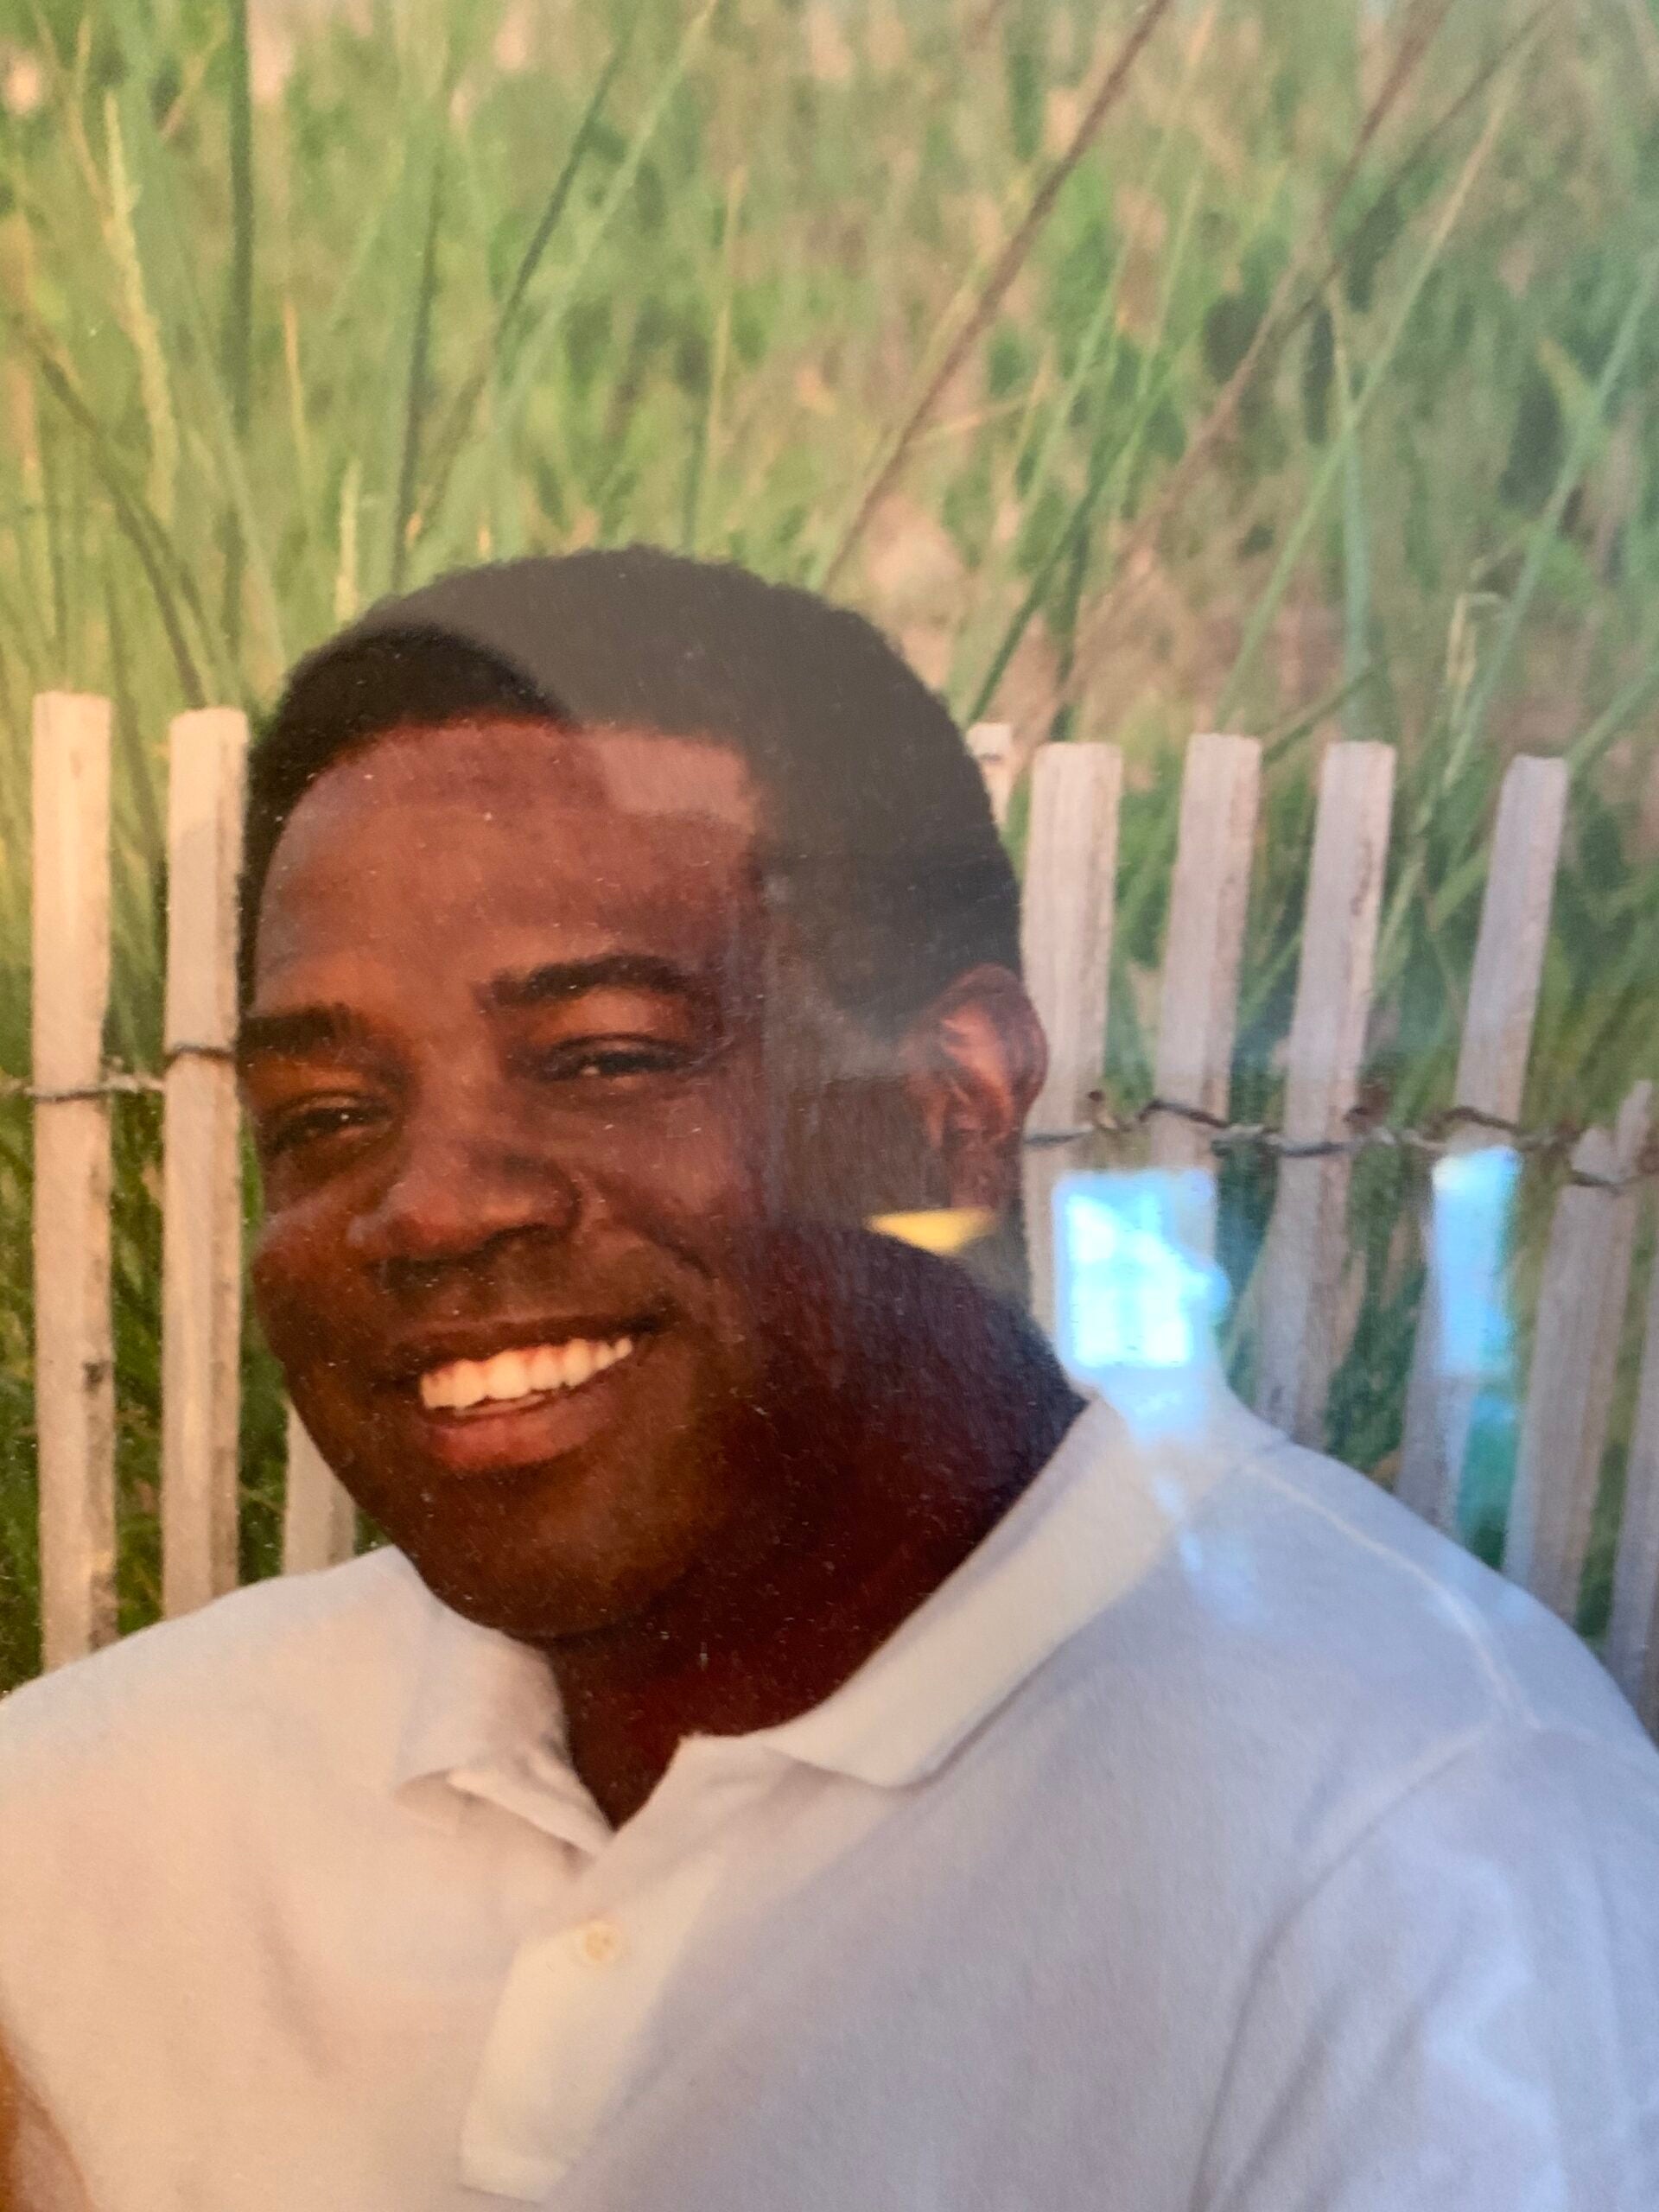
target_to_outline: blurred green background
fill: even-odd
[[[237,5],[237,0],[0,0],[0,1066],[28,1072],[29,702],[44,686],[107,691],[117,706],[116,971],[110,1054],[131,1067],[158,1061],[165,723],[188,703],[267,704],[289,660],[381,591],[475,557],[646,537],[836,589],[880,620],[962,716],[1013,720],[1021,740],[1113,738],[1129,755],[1108,1082],[1119,1105],[1143,1100],[1182,742],[1223,726],[1268,740],[1268,799],[1252,906],[1234,1107],[1271,1115],[1289,1010],[1318,751],[1334,734],[1395,743],[1402,772],[1369,1075],[1392,1119],[1446,1104],[1497,779],[1516,749],[1564,752],[1574,787],[1528,1109],[1535,1122],[1602,1115],[1654,1060],[1659,992],[1659,16],[1652,0],[1167,0],[1092,134],[1077,140],[1136,16],[1116,0],[543,0]],[[157,1596],[159,1106],[125,1097],[114,1104],[123,1623],[152,1618]],[[35,1666],[29,1114],[0,1102],[0,1688]],[[1356,1179],[1354,1341],[1331,1409],[1331,1446],[1387,1478],[1420,1280],[1410,1164],[1379,1155]],[[251,1339],[246,1355],[245,1572],[276,1564],[282,1440],[276,1376]],[[1271,1176],[1243,1160],[1227,1170],[1227,1261],[1242,1286],[1271,1201]],[[1522,1217],[1520,1281],[1549,1195],[1540,1177]]]

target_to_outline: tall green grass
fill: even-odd
[[[1536,1118],[1595,1115],[1653,1062],[1659,1001],[1659,22],[1649,0],[1332,5],[1330,0],[1176,0],[1000,291],[987,285],[1131,27],[1120,0],[424,1],[275,10],[242,0],[0,0],[0,1068],[27,1070],[29,696],[48,684],[108,691],[118,709],[114,1058],[152,1065],[158,1049],[163,729],[182,704],[268,702],[288,660],[378,594],[478,556],[645,537],[837,588],[882,620],[963,715],[1006,715],[1027,736],[1114,737],[1131,758],[1108,1079],[1126,1106],[1149,1087],[1145,1021],[1157,966],[1183,739],[1220,721],[1269,739],[1267,820],[1253,900],[1236,1103],[1270,1114],[1294,982],[1314,760],[1332,734],[1386,739],[1402,763],[1370,1077],[1406,1118],[1446,1102],[1497,776],[1516,748],[1564,750],[1575,766],[1573,812],[1529,1105]],[[155,1611],[158,1340],[157,1109],[124,1099],[115,1109],[123,1619]],[[0,1104],[0,1685],[35,1665],[28,1120]],[[1384,1158],[1360,1174],[1354,1239],[1366,1298],[1331,1415],[1333,1446],[1385,1467],[1418,1287],[1407,1171]],[[274,1565],[279,1483],[276,1378],[249,1343],[245,1567]],[[1270,1180],[1244,1162],[1228,1170],[1229,1262],[1243,1276],[1271,1198]],[[964,358],[905,434],[952,349]]]

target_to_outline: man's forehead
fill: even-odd
[[[394,728],[331,766],[300,804],[325,795],[334,805],[451,804],[461,813],[488,815],[491,797],[511,794],[516,801],[570,809],[603,809],[644,818],[719,823],[753,836],[759,824],[760,800],[747,763],[734,747],[715,735],[680,734],[623,726],[572,731],[544,721],[483,715],[434,728]]]
[[[480,720],[435,730],[396,729],[327,768],[301,799],[279,841],[262,901],[257,948],[262,985],[297,960],[307,969],[346,948],[397,943],[448,956],[465,936],[473,954],[528,958],[550,931],[594,949],[638,938],[680,942],[728,935],[755,884],[756,800],[745,761],[732,749],[710,741],[626,729],[569,734],[547,723]]]

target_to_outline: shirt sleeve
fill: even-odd
[[[1659,2206],[1659,1784],[1634,1737],[1628,1753],[1587,1738],[1541,1730],[1473,1746],[1394,1803],[1358,1835],[1268,1945],[1242,2018],[1206,2152],[1194,2212],[1655,2212]]]

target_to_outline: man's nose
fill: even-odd
[[[430,1107],[411,1115],[404,1127],[395,1165],[372,1205],[353,1221],[347,1237],[357,1258],[382,1268],[432,1268],[470,1258],[503,1238],[525,1235],[566,1236],[575,1224],[580,1209],[578,1185],[566,1166],[545,1147],[530,1143],[521,1132],[495,1125],[486,1114]]]

